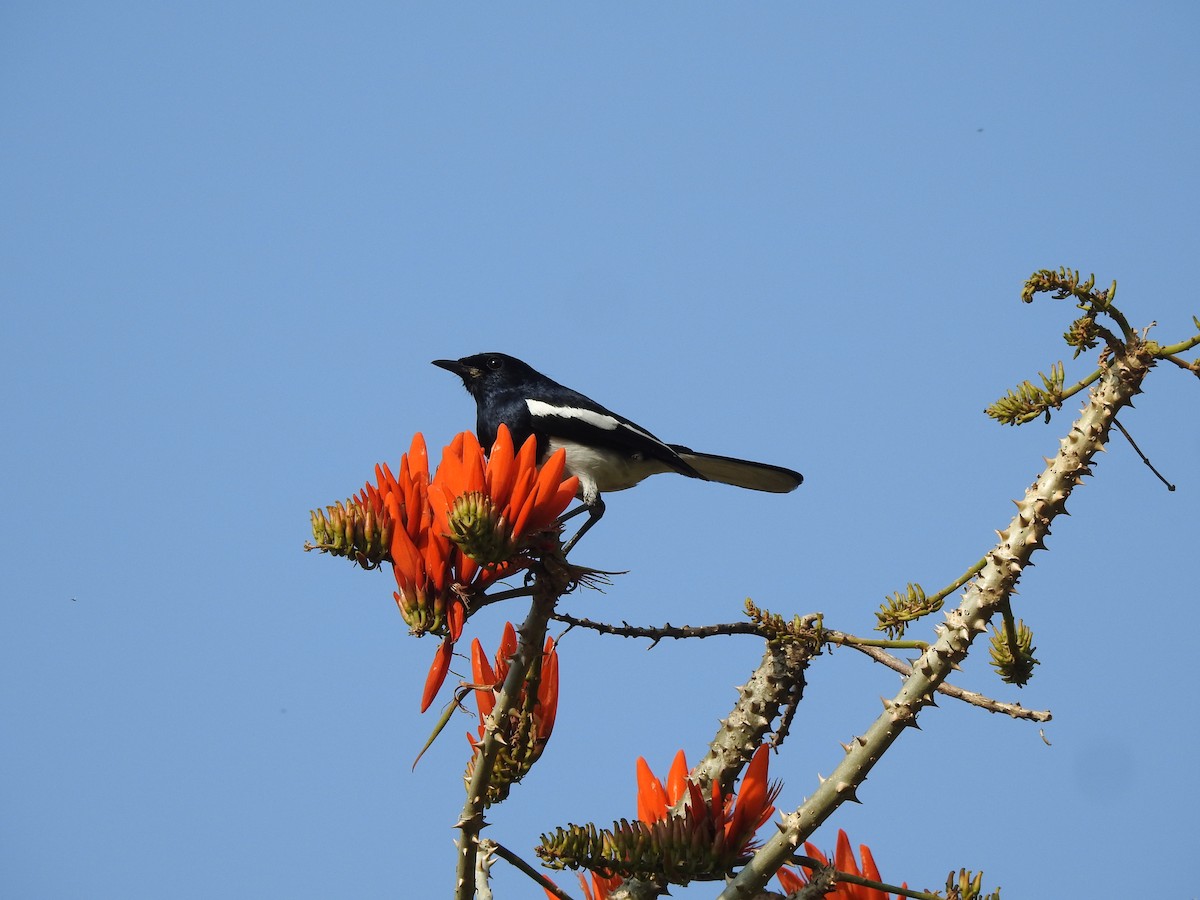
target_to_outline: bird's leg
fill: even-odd
[[[559,521],[563,521],[587,509],[589,516],[587,520],[576,533],[563,547],[564,556],[575,546],[582,537],[603,515],[605,511],[605,504],[599,494],[591,504],[584,504],[561,517]]]
[[[565,522],[583,512],[590,510],[591,507],[583,501],[578,507],[560,516],[558,520],[560,524]]]

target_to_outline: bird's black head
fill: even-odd
[[[538,373],[522,361],[502,353],[491,352],[478,354],[455,360],[434,360],[433,364],[460,376],[467,390],[475,397],[509,386],[515,386],[540,377]]]
[[[515,443],[519,447],[533,433],[530,413],[526,400],[531,396],[541,396],[546,385],[554,387],[554,383],[520,360],[502,353],[491,352],[478,354],[455,360],[434,360],[433,364],[458,375],[476,403],[477,411],[476,433],[482,445],[489,448],[496,439],[500,423],[506,424]],[[539,445],[539,450],[545,451],[545,446]]]

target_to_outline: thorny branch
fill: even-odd
[[[560,567],[551,565],[554,559],[548,558],[533,569],[533,601],[526,619],[518,631],[518,649],[510,664],[509,672],[497,696],[494,710],[487,720],[476,763],[467,791],[467,798],[456,827],[460,829],[455,900],[469,900],[476,895],[477,857],[479,850],[479,834],[485,823],[483,814],[486,804],[487,789],[499,750],[495,723],[507,719],[520,697],[523,683],[534,661],[540,657],[548,623],[557,601],[568,585],[559,575]]]
[[[754,622],[737,622],[700,626],[634,626],[625,621],[618,625],[576,617],[556,611],[551,618],[568,625],[568,630],[576,627],[589,629],[604,634],[632,638],[646,638],[651,640],[650,650],[666,637],[677,640],[728,635],[750,635],[766,638],[770,636],[764,627]],[[924,649],[927,645],[922,642],[877,642],[863,639],[838,631],[823,629],[821,633],[825,643],[852,647],[877,662],[905,676],[911,674],[911,667],[878,645],[917,647]],[[942,694],[995,713],[1001,713],[1015,718],[1043,722],[1050,721],[1053,715],[1048,711],[1029,710],[1018,704],[1007,703],[944,682],[936,688]]]
[[[1009,703],[996,700],[979,693],[960,688],[944,681],[935,688],[938,692],[994,713],[999,713],[1018,719],[1025,719],[1037,722],[1048,722],[1053,718],[1049,710],[1033,710],[1025,708],[1019,704]],[[848,644],[854,648],[880,663],[907,677],[912,674],[912,667],[903,661],[876,647]]]
[[[1018,505],[1018,512],[988,555],[983,570],[967,588],[958,609],[948,612],[937,641],[916,661],[897,695],[884,702],[884,711],[865,733],[851,742],[843,760],[798,810],[785,816],[780,830],[721,892],[720,900],[746,900],[759,892],[782,863],[846,800],[857,799],[856,791],[877,762],[906,727],[915,726],[918,712],[933,701],[933,693],[966,655],[975,637],[986,631],[989,619],[1008,601],[1034,550],[1043,549],[1051,522],[1065,511],[1066,498],[1088,473],[1094,457],[1105,445],[1115,416],[1134,398],[1156,358],[1138,336],[1122,329],[1127,341],[1119,354],[1113,354],[1080,415],[1052,459]]]

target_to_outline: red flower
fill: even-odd
[[[475,573],[459,563],[455,549],[448,539],[433,528],[434,515],[429,500],[430,483],[427,452],[423,436],[418,433],[413,439],[410,451],[401,457],[398,477],[386,464],[376,465],[376,483],[366,485],[357,498],[364,509],[384,511],[393,524],[390,554],[398,590],[394,596],[404,618],[414,633],[421,634],[430,631],[447,635],[454,641],[459,637],[465,616],[460,595],[450,589],[457,582],[461,589],[469,585]]]
[[[436,474],[430,479],[427,449],[422,434],[415,435],[408,453],[402,456],[396,476],[386,464],[375,466],[376,484],[368,483],[355,499],[364,512],[390,529],[390,557],[398,590],[393,594],[402,616],[414,634],[432,632],[444,638],[431,666],[422,697],[422,711],[426,710],[444,682],[455,643],[463,633],[468,598],[523,565],[529,538],[551,527],[576,493],[577,478],[563,479],[565,456],[559,451],[539,469],[536,463],[536,444],[533,437],[515,454],[509,430],[501,425],[489,459],[473,434],[462,432],[446,447]],[[483,564],[469,551],[483,547]]]
[[[638,817],[644,823],[651,824],[668,816],[672,808],[682,799],[689,785],[687,778],[688,770],[684,751],[680,750],[675,756],[668,774],[666,788],[653,773],[644,758],[638,757],[636,765],[638,789],[637,801]]]
[[[878,882],[882,881],[870,850],[865,844],[860,846],[862,861],[861,870],[855,857],[845,830],[839,829],[833,865],[839,871]],[[880,889],[839,881],[833,891],[825,896],[842,900],[890,900],[890,895]],[[786,868],[781,868],[776,875],[784,889],[790,893],[800,889],[807,883],[806,879]],[[824,866],[830,865],[823,853],[813,843],[805,843],[806,854],[817,860]],[[812,873],[811,867],[805,867]]]
[[[648,826],[666,818],[682,816],[691,822],[710,822],[722,834],[726,854],[734,858],[754,850],[754,834],[770,817],[775,809],[773,804],[781,788],[781,784],[768,785],[769,748],[763,744],[755,752],[747,768],[736,796],[724,798],[717,782],[712,783],[708,797],[690,780],[685,756],[682,750],[675,756],[665,787],[653,774],[645,760],[639,757],[637,764],[638,790],[638,818]],[[683,811],[675,809],[683,801]]]
[[[488,802],[494,802],[506,796],[510,785],[521,780],[541,755],[553,729],[558,701],[558,654],[553,639],[547,638],[540,663],[528,676],[508,718],[493,722],[499,739],[499,750],[488,789]],[[488,660],[478,639],[472,641],[472,668],[475,687],[474,693],[479,715],[477,735],[466,734],[473,751],[477,751],[485,734],[486,720],[495,711],[497,690],[502,686],[509,672],[510,662],[518,647],[515,631],[511,623],[506,623],[494,666]],[[536,693],[531,704],[528,689],[535,676],[537,681]],[[468,781],[475,762],[474,754],[468,766]]]
[[[620,876],[603,877],[593,872],[591,876],[592,885],[590,890],[585,876],[581,873],[576,873],[587,900],[607,900],[610,892],[614,890],[624,882]]]
[[[489,662],[478,639],[472,641],[472,669],[475,688],[474,693],[479,715],[479,737],[483,736],[484,720],[494,711],[496,699],[495,691],[501,687],[508,674],[510,661],[517,651],[517,641],[514,626],[506,621],[499,649],[496,654],[494,668]],[[547,638],[542,658],[537,694],[532,713],[536,724],[536,734],[542,746],[549,739],[555,721],[558,698],[558,656],[553,638]],[[468,739],[474,747],[479,742],[468,733]],[[523,694],[516,707],[523,708],[525,699]]]
[[[589,886],[588,879],[581,873],[576,873],[586,900],[608,900],[609,894],[624,882],[620,876],[604,877],[592,872],[591,877],[591,882]],[[551,900],[557,900],[555,895],[546,890],[547,897]]]
[[[573,476],[564,480],[565,450],[554,453],[539,470],[536,464],[536,439],[531,435],[516,454],[508,427],[501,423],[490,454],[486,459],[475,436],[469,432],[459,433],[445,451],[430,489],[437,529],[441,534],[453,536],[461,548],[468,552],[472,549],[470,539],[486,531],[485,537],[494,538],[482,549],[495,550],[501,544],[511,552],[521,549],[526,538],[551,526],[575,496],[579,479]],[[486,499],[485,507],[493,513],[487,529],[471,528],[465,535],[463,524],[454,516],[463,498]],[[472,510],[472,520],[483,517],[478,507]],[[484,561],[499,562],[505,558],[502,554],[499,559]]]

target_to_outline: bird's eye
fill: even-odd
[[[492,370],[499,370],[503,365],[503,360],[499,357],[493,357],[495,356],[487,358],[486,363],[487,367]]]

